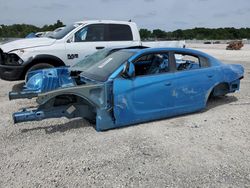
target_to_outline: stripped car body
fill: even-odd
[[[88,66],[84,66],[78,70],[52,69],[44,70],[43,75],[51,72],[65,72],[64,76],[68,78],[65,87],[61,86],[54,89],[46,90],[41,90],[37,92],[37,98],[38,108],[27,109],[13,114],[13,118],[16,123],[25,121],[40,120],[47,118],[65,117],[69,118],[82,117],[96,123],[96,130],[100,131],[129,125],[197,111],[205,108],[209,96],[219,96],[239,90],[241,80],[245,71],[241,65],[234,65],[224,64],[215,58],[205,53],[190,49],[170,48],[150,48],[146,49],[124,49],[113,53],[100,61]],[[40,86],[53,84],[52,81],[46,81]],[[36,74],[34,73],[29,79],[35,78]],[[22,94],[23,98],[30,98]]]

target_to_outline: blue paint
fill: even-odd
[[[48,92],[60,88],[72,87],[76,85],[75,81],[74,81],[70,75],[70,72],[68,67],[63,67],[59,68],[54,68],[38,70],[28,73],[25,84],[22,91],[20,92],[10,92],[9,95],[10,100],[14,99],[23,98],[31,98],[35,97],[40,93]]]
[[[24,91],[32,91],[42,93],[42,92],[46,92],[57,89],[58,88],[71,87],[75,85],[76,85],[74,81],[70,76],[70,72],[68,68],[69,67],[64,67],[60,68],[57,68],[45,69],[34,71],[28,74],[26,83],[24,87]]]

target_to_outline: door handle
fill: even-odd
[[[106,48],[102,46],[99,46],[95,48],[97,49],[97,50]]]
[[[208,78],[212,78],[214,76],[212,75],[208,75],[207,74]]]
[[[171,86],[171,82],[168,82],[163,85],[167,86]]]

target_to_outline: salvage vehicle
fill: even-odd
[[[87,55],[91,54],[98,50],[114,46],[138,46],[159,47],[163,46],[170,47],[185,47],[185,41],[168,41],[146,42],[142,42],[140,39],[139,31],[136,24],[133,22],[118,21],[102,20],[90,20],[86,21],[76,22],[63,28],[59,32],[54,32],[41,38],[30,38],[17,40],[1,45],[0,46],[0,78],[6,80],[23,80],[28,72],[45,68],[48,68],[64,66],[70,66],[82,59]]]
[[[13,113],[13,118],[15,123],[53,118],[66,117],[70,119],[80,117],[95,122],[95,127],[97,131],[101,131],[115,128],[169,117],[192,112],[198,111],[206,107],[209,96],[222,96],[239,90],[240,82],[244,75],[244,70],[241,65],[233,64],[224,64],[215,58],[205,53],[190,49],[172,48],[147,48],[145,49],[123,49],[113,53],[101,60],[94,63],[84,63],[68,72],[64,75],[63,71],[59,68],[38,71],[27,79],[34,79],[32,83],[37,83],[42,82],[42,85],[34,84],[34,89],[39,88],[49,88],[54,84],[53,77],[60,77],[70,84],[66,87],[58,87],[54,90],[44,90],[37,95],[37,99],[38,107],[26,108],[19,112]],[[35,75],[46,74],[52,77],[43,82],[41,77]],[[30,92],[33,86],[29,86]]]

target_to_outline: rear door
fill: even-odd
[[[174,103],[175,109],[178,113],[182,113],[191,112],[200,109],[204,107],[206,103],[207,96],[211,87],[214,85],[215,80],[216,72],[215,68],[210,67],[208,60],[206,58],[199,56],[195,54],[183,53],[175,52],[174,55],[176,58],[176,67],[177,69],[175,74],[175,78],[173,83],[174,91],[173,89],[174,97]]]

